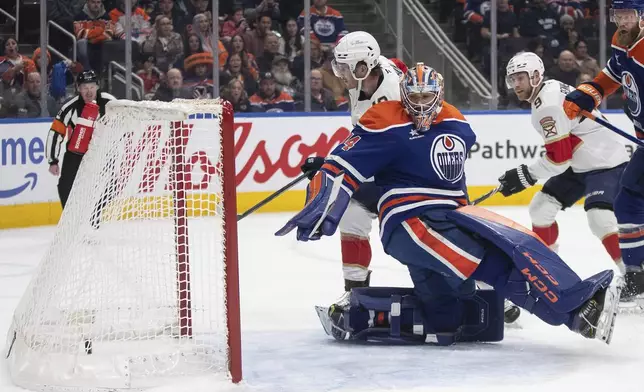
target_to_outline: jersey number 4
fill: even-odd
[[[343,151],[347,151],[354,147],[361,138],[360,136],[352,136],[348,138],[348,139],[344,141],[342,149]]]

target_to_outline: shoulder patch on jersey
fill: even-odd
[[[436,124],[448,120],[453,120],[466,121],[465,117],[462,114],[456,107],[446,102],[443,102],[443,106],[440,112],[436,118],[433,123]]]
[[[410,118],[404,110],[402,103],[399,101],[384,101],[370,107],[362,116],[358,122],[357,126],[368,132],[383,132],[391,128],[405,126],[412,123]]]
[[[442,180],[455,183],[462,179],[464,172],[464,165],[467,151],[465,142],[458,136],[451,134],[443,134],[436,137],[432,144],[430,154],[432,167],[436,173]]]
[[[544,136],[546,139],[557,135],[556,121],[555,121],[553,117],[549,116],[545,116],[547,117],[542,118],[539,122],[542,128]]]

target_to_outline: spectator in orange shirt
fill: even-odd
[[[109,41],[123,39],[123,31],[113,22],[109,18],[104,7],[102,0],[87,0],[87,1],[81,12],[75,17],[74,24],[74,34],[77,39],[78,60],[82,65],[84,69],[100,69],[102,43]]]

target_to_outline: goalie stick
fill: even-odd
[[[239,221],[273,200],[283,193],[291,188],[306,178],[312,173],[312,171],[308,171],[295,179],[256,204],[247,210],[243,213],[237,215],[237,221]]]

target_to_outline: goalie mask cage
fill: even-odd
[[[33,390],[98,391],[138,389],[164,385],[181,377],[209,376],[235,382],[241,380],[241,361],[233,118],[231,104],[220,100],[176,100],[169,103],[121,101],[108,102],[105,115],[97,121],[89,149],[83,160],[52,242],[15,311],[7,339],[6,355],[14,384]]]

